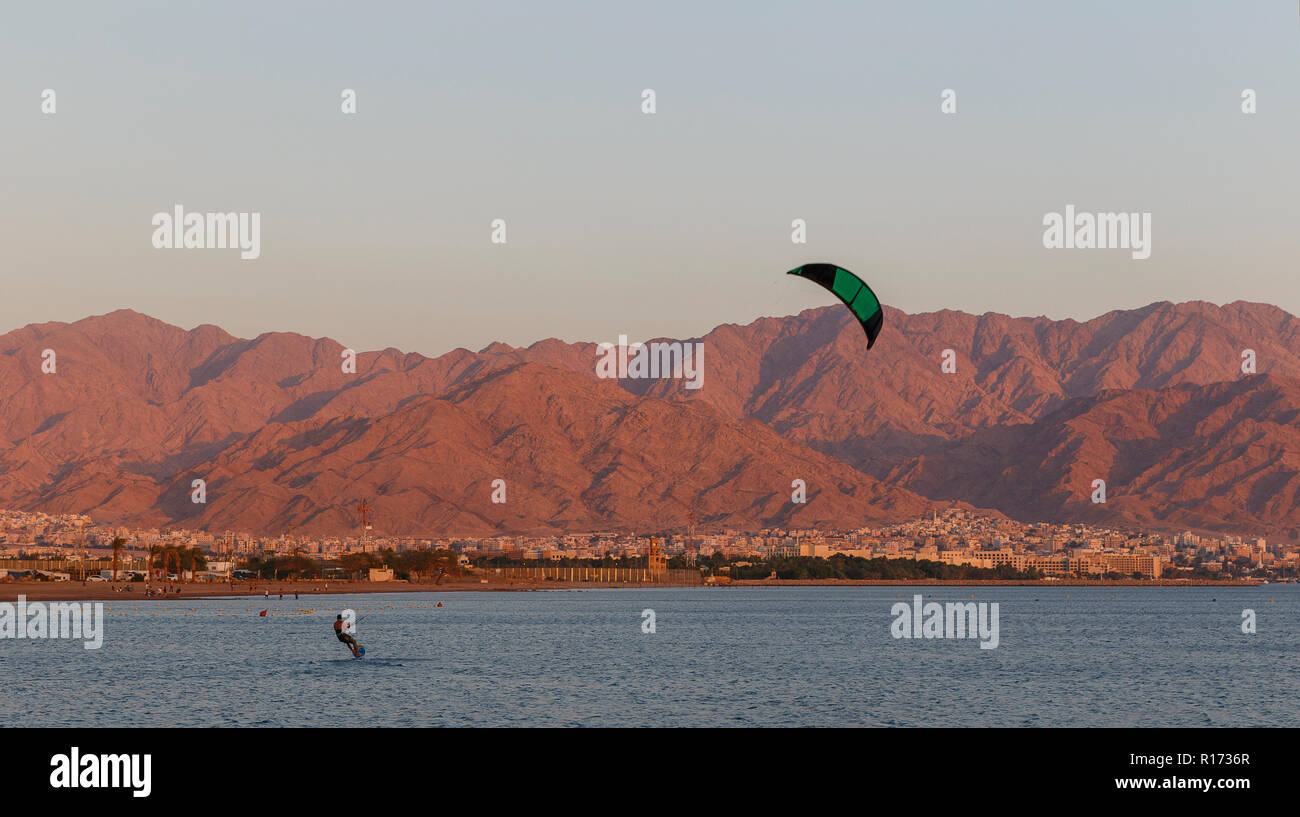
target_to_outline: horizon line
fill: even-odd
[[[1191,305],[1207,305],[1221,310],[1237,305],[1273,308],[1293,318],[1300,317],[1273,303],[1238,299],[1220,304],[1200,299],[1183,301],[1162,300],[1135,307],[1117,307],[1082,321],[1074,317],[1054,318],[1044,315],[1015,315],[991,310],[979,313],[951,307],[919,312],[908,312],[898,307],[882,304],[883,308],[912,318],[952,313],[979,318],[994,316],[1017,321],[1045,321],[1084,325],[1116,313],[1138,312],[1165,305],[1176,307]],[[52,324],[67,327],[98,318],[106,318],[121,313],[130,313],[188,333],[209,326],[230,335],[235,340],[251,341],[270,335],[292,335],[316,341],[331,341],[347,348],[342,342],[326,335],[316,336],[290,329],[268,329],[252,337],[243,337],[230,333],[219,324],[206,322],[188,328],[131,307],[119,307],[103,313],[86,315],[71,321],[53,319],[41,322],[32,322],[0,332],[0,336],[28,329],[38,329]],[[481,355],[493,346],[502,345],[513,351],[526,351],[551,340],[573,346],[598,345],[608,341],[568,340],[553,334],[533,341],[527,345],[518,347],[497,339],[478,350],[457,346],[437,354],[409,351],[393,346],[367,350],[358,350],[357,354],[378,353],[394,350],[406,355],[413,354],[432,359],[460,351]],[[810,307],[788,315],[758,315],[746,323],[728,321],[716,324],[702,334],[683,337],[654,336],[628,343],[646,343],[659,340],[686,341],[699,340],[722,327],[746,327],[762,321],[802,317],[810,313],[842,307],[841,303]]]

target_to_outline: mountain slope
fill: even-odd
[[[924,513],[934,502],[964,501],[1019,517],[1125,521],[1162,526],[1289,531],[1297,527],[1294,486],[1296,379],[1300,377],[1300,320],[1272,306],[1238,302],[1221,307],[1197,302],[1112,312],[1086,322],[942,312],[910,316],[890,308],[878,344],[867,353],[858,327],[839,306],[716,328],[704,336],[705,388],[685,390],[680,380],[608,381],[595,378],[596,345],[544,340],[522,350],[496,343],[476,353],[462,348],[434,358],[391,349],[357,354],[356,373],[343,373],[341,344],[285,332],[240,340],[208,324],[187,331],[127,310],[67,323],[36,324],[0,336],[0,506],[85,512],[109,521],[277,532],[289,525],[319,533],[351,531],[358,497],[374,497],[383,532],[457,533],[680,526],[690,508],[713,528],[791,524],[845,527]],[[1087,502],[1092,478],[1106,478],[1111,497],[1104,507]],[[810,502],[795,507],[788,498],[795,477],[808,481]],[[499,477],[509,484],[506,506],[490,505],[490,483]],[[189,502],[190,481],[208,480],[208,504]],[[1259,375],[1241,374],[1242,349],[1255,350]],[[941,353],[954,352],[957,372],[941,372]],[[58,355],[54,374],[40,369],[46,349]]]

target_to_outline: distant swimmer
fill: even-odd
[[[333,626],[339,641],[346,644],[356,658],[360,658],[357,642],[352,636],[344,632],[344,623],[341,614],[337,616]]]

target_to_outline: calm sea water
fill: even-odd
[[[747,588],[303,596],[300,600],[112,601],[103,649],[87,652],[78,642],[0,640],[4,674],[0,724],[29,726],[461,726],[883,726],[1182,726],[1296,725],[1300,716],[1300,585],[1253,588]],[[890,606],[919,592],[929,601],[999,602],[1000,647],[981,651],[976,640],[893,640]],[[332,634],[333,616],[346,606],[357,610],[366,659],[354,661]],[[1258,633],[1240,632],[1244,608],[1256,610]],[[655,610],[657,633],[643,634],[641,611]]]

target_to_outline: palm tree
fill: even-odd
[[[127,541],[124,537],[114,537],[114,539],[111,544],[113,557],[113,570],[112,574],[113,578],[113,588],[116,589],[116,584],[122,548]]]
[[[145,589],[147,595],[148,593],[154,573],[156,553],[160,552],[161,546],[153,543],[148,546],[148,560],[146,565],[145,578]]]
[[[191,576],[191,581],[198,582],[197,574],[201,570],[207,569],[207,559],[200,547],[195,546],[187,550]]]

